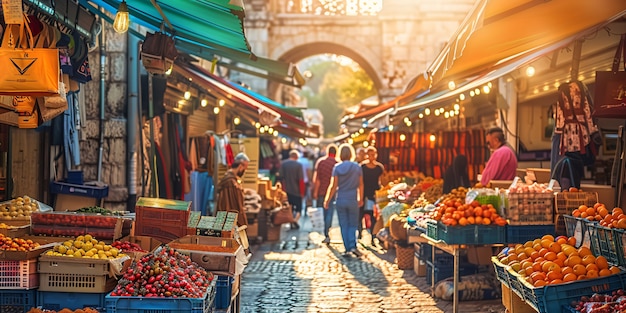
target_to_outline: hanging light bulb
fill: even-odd
[[[208,100],[206,99],[202,99],[201,101],[201,105],[202,107],[206,107],[208,104]]]
[[[218,102],[219,106],[222,107],[225,105],[225,101],[224,99],[220,99]]]
[[[410,121],[409,121],[405,124],[409,127],[413,126],[412,125],[412,122]]]
[[[119,6],[115,18],[113,25],[114,30],[118,33],[124,33],[128,31],[130,20],[128,8],[126,1],[122,1]]]
[[[287,141],[287,140],[284,136],[282,139],[281,137],[281,141],[283,144],[288,142]]]
[[[185,91],[184,95],[184,99],[187,100],[189,100],[191,97],[191,93],[188,89],[187,91]]]
[[[460,108],[459,104],[454,104],[453,108],[454,108],[455,111],[458,111]]]
[[[389,131],[393,131],[394,127],[394,125],[389,125],[388,127]]]
[[[535,75],[535,68],[532,66],[528,66],[526,69],[526,75],[529,77],[531,77]]]
[[[235,125],[239,125],[241,121],[239,117],[235,117],[233,120],[233,122]]]
[[[483,86],[483,91],[485,94],[489,94],[490,92],[490,87],[486,85],[487,86]]]
[[[254,124],[255,128],[259,129],[261,126],[259,122],[257,122]]]
[[[265,129],[263,128],[259,128],[259,132],[261,133],[265,133]]]
[[[280,133],[276,130],[274,130],[273,134],[276,138],[279,134]]]
[[[450,90],[454,90],[456,87],[455,82],[453,81],[449,81],[448,83],[448,87]]]
[[[434,116],[439,116],[440,114],[439,110],[435,110],[434,114],[436,115]]]
[[[166,75],[170,75],[171,74],[173,70],[173,66],[171,66],[165,73]]]
[[[459,95],[459,99],[462,101],[465,100],[465,96],[463,93]]]
[[[421,119],[425,116],[424,115],[423,113],[419,113],[418,117]]]
[[[401,142],[402,141],[405,141],[406,139],[406,135],[405,134],[401,134],[399,138]]]
[[[430,115],[431,112],[429,108],[426,108],[424,112],[424,113],[426,116]]]
[[[446,119],[450,117],[449,112],[445,111],[447,112],[444,112],[444,116]]]
[[[220,108],[218,107],[214,107],[213,111],[215,115],[216,114],[219,114],[220,110]]]
[[[368,141],[365,141],[362,143],[363,147],[367,148],[369,145]]]
[[[268,130],[269,133],[273,133],[274,131],[273,127],[269,127]]]
[[[432,142],[436,141],[436,136],[433,134],[432,133],[429,137],[429,140]]]

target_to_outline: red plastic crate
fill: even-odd
[[[31,289],[39,287],[39,276],[37,273],[37,259],[30,259],[32,260],[16,261],[0,261],[0,289]]]

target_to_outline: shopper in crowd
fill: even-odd
[[[317,206],[322,207],[330,184],[333,169],[337,162],[336,158],[337,148],[336,146],[331,144],[327,146],[326,152],[326,156],[320,158],[317,161],[314,168],[315,169],[313,177],[313,188],[312,195],[314,199],[316,199]],[[334,203],[331,202],[328,207],[324,209],[323,213],[324,219],[324,234],[325,238],[323,242],[327,244],[330,243],[329,230],[332,224],[332,220],[335,210]]]
[[[346,255],[352,254],[358,257],[362,255],[356,248],[356,233],[358,228],[359,218],[359,207],[363,205],[363,183],[362,170],[358,163],[354,162],[354,151],[351,145],[347,144],[342,144],[339,148],[339,154],[341,162],[335,165],[332,172],[332,177],[324,202],[324,208],[329,208],[334,200],[344,244]]]
[[[289,158],[283,161],[280,166],[277,179],[281,182],[283,188],[287,194],[288,202],[291,206],[295,222],[291,224],[293,229],[299,229],[298,223],[302,210],[302,201],[305,191],[305,187],[303,173],[303,167],[298,161],[300,154],[297,150],[291,150],[289,153]]]
[[[450,193],[454,189],[460,187],[470,187],[470,184],[468,172],[468,161],[466,156],[462,155],[458,155],[453,159],[453,164],[449,166],[446,170],[444,174],[443,193],[446,194]]]
[[[303,201],[302,208],[306,209],[306,206],[311,204],[312,200],[311,199],[311,192],[310,192],[313,173],[313,164],[309,158],[309,151],[305,150],[300,154],[302,155],[298,158],[298,162],[302,165],[303,169],[303,176],[305,187],[305,192],[303,197]]]
[[[218,184],[217,189],[216,211],[236,211],[238,214],[238,218],[237,223],[239,227],[248,224],[245,212],[244,199],[244,191],[241,182],[241,178],[244,174],[250,160],[248,156],[244,153],[240,153],[235,156],[230,169],[228,169],[223,177]]]
[[[380,179],[384,172],[384,167],[381,163],[377,161],[377,148],[371,146],[366,149],[367,158],[361,164],[364,189],[364,204],[360,209],[360,217],[358,225],[358,238],[360,239],[362,234],[363,222],[365,222],[371,235],[371,240],[370,244],[374,243],[375,234],[373,234],[374,216],[375,194],[376,191],[381,188],[381,181]],[[368,223],[368,218],[369,220],[369,226]]]
[[[516,176],[517,162],[517,158],[513,149],[506,141],[503,130],[498,127],[488,129],[486,136],[486,142],[488,147],[492,152],[483,172],[480,181],[481,184],[485,186],[492,180],[511,180]]]
[[[366,160],[367,156],[365,148],[361,147],[359,147],[358,149],[357,147],[356,153],[355,162],[359,163],[359,164],[365,160]]]

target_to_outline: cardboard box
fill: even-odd
[[[417,277],[422,277],[426,276],[427,272],[427,265],[424,261],[420,260],[419,259],[415,253],[414,256],[414,261],[413,263],[414,267],[414,271]]]
[[[26,220],[19,220],[15,221],[11,220],[0,220],[0,225],[5,224],[3,225],[7,227],[0,226],[0,235],[2,235],[13,238],[20,238],[26,235],[30,235],[30,221]]]
[[[536,313],[536,310],[535,310],[525,302],[515,293],[508,287],[501,283],[502,289],[502,302],[505,307],[507,312],[514,313]]]
[[[148,252],[130,252],[124,251],[124,253],[130,256],[132,260],[136,260],[153,251],[159,246],[164,243],[156,239],[148,236],[125,236],[127,237],[120,238],[119,241],[126,241],[132,243],[138,244],[142,249]]]
[[[259,235],[258,230],[259,232],[259,227],[258,223],[253,223],[255,224],[248,224],[247,227],[246,231],[248,238],[258,237]]]
[[[527,171],[529,173],[533,173],[537,183],[549,183],[551,175],[550,170],[551,169],[537,168],[528,168]]]
[[[24,236],[23,239],[29,239],[41,245],[37,248],[29,251],[14,251],[0,250],[0,260],[17,260],[15,261],[27,260],[39,257],[42,253],[55,246],[63,242],[69,238],[55,237],[29,236]]]
[[[185,236],[169,243],[169,246],[175,249],[179,252],[190,256],[192,260],[207,270],[214,272],[224,272],[230,275],[234,275],[236,271],[236,261],[237,255],[243,253],[243,248],[235,239],[204,236]]]
[[[95,206],[99,204],[98,199],[89,197],[80,196],[65,194],[57,194],[56,196],[54,208],[55,211],[75,211],[81,208],[86,207]]]
[[[472,264],[479,265],[492,265],[491,258],[493,254],[492,248],[488,246],[468,246],[467,251],[468,262]]]

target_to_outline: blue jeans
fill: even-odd
[[[324,196],[319,196],[316,201],[318,207],[323,208],[323,209],[324,223],[324,236],[329,239],[329,230],[332,225],[333,213],[334,215],[335,209],[335,205],[334,201],[330,201],[329,206],[326,210],[323,206],[324,200]]]
[[[338,200],[335,204],[345,249],[347,251],[351,250],[356,249],[357,238],[356,237],[356,233],[358,229],[358,226],[360,214],[358,203],[356,200]]]

